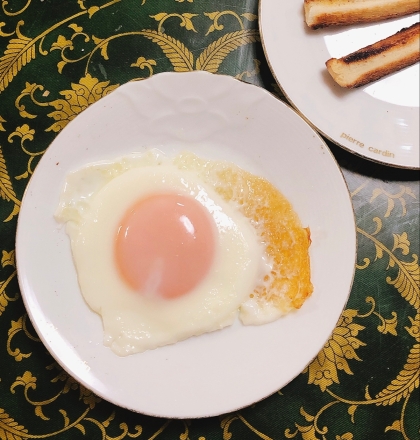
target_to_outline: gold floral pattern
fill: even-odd
[[[8,172],[5,159],[0,144],[0,198],[8,202],[13,202],[13,209],[4,220],[4,222],[10,221],[13,217],[17,215],[20,209],[20,205],[21,203],[16,194],[13,188],[13,185]]]
[[[49,102],[49,105],[55,108],[55,110],[47,115],[56,121],[54,124],[47,128],[47,131],[51,130],[55,132],[58,132],[80,113],[90,105],[109,93],[119,85],[109,85],[109,81],[101,82],[87,74],[84,78],[81,78],[78,84],[71,83],[72,89],[59,92],[65,99],[59,99]]]
[[[356,350],[361,346],[367,345],[355,337],[364,327],[352,321],[358,315],[356,310],[347,309],[343,313],[332,335],[314,361],[310,364],[306,370],[309,374],[308,383],[318,385],[323,392],[333,383],[339,383],[338,370],[342,370],[348,374],[353,374],[347,361],[352,359],[361,360],[356,354]]]
[[[237,412],[208,420],[180,421],[154,419],[127,411],[105,402],[71,377],[46,353],[25,312],[18,288],[13,236],[25,186],[48,145],[65,126],[86,108],[125,82],[139,80],[165,70],[181,71],[204,70],[215,73],[224,73],[264,86],[284,100],[283,94],[269,73],[259,42],[257,1],[234,5],[225,2],[184,0],[153,2],[149,0],[71,0],[53,10],[52,2],[35,3],[30,0],[2,0],[0,14],[0,346],[0,439],[19,440],[40,438],[121,440],[131,438],[149,439],[214,440],[256,439],[349,440],[366,437],[363,419],[372,420],[372,438],[415,439],[419,431],[418,391],[420,378],[420,283],[418,221],[418,178],[393,179],[397,171],[387,170],[386,177],[374,178],[343,169],[355,207],[359,245],[355,284],[349,302],[331,336],[317,356],[293,382],[264,401]],[[393,356],[392,364],[382,365],[387,356]]]

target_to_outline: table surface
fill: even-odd
[[[326,140],[344,174],[351,196],[356,218],[358,253],[352,293],[335,330],[316,359],[287,386],[260,402],[236,412],[206,419],[188,420],[165,420],[131,412],[102,400],[80,385],[59,367],[41,343],[30,323],[19,291],[14,256],[15,234],[19,209],[25,188],[42,154],[65,125],[85,108],[119,85],[163,71],[205,69],[230,75],[265,88],[285,100],[268,67],[259,37],[257,0],[220,1],[180,0],[92,0],[2,0],[0,10],[0,408],[0,439],[33,439],[37,438],[78,439],[254,439],[420,439],[419,370],[420,355],[419,232],[419,171],[386,167],[355,156]],[[200,55],[217,50],[224,44],[227,49],[219,52],[216,63],[200,66]],[[188,60],[179,67],[174,52]]]

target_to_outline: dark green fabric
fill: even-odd
[[[266,399],[238,412],[202,420],[164,420],[133,413],[101,400],[77,383],[59,368],[37,337],[28,319],[18,288],[14,257],[14,244],[19,205],[27,183],[42,154],[61,129],[88,105],[125,82],[163,71],[203,69],[231,75],[264,87],[284,99],[267,66],[258,33],[258,0],[230,2],[210,0],[116,0],[107,2],[99,0],[2,0],[0,8],[0,391],[0,439],[56,438],[61,439],[182,439],[206,440],[279,439],[290,438],[306,440],[397,439],[419,439],[419,362],[420,358],[419,289],[419,191],[418,172],[381,166],[354,156],[327,141],[341,167],[351,194],[356,217],[358,245],[357,267],[352,292],[337,328],[319,356],[290,384]]]

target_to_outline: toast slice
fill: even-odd
[[[330,74],[336,83],[345,88],[354,88],[362,86],[416,63],[420,60],[420,23],[417,23],[407,28],[402,29],[392,36],[360,49],[339,59],[335,58],[329,59],[326,63],[327,69]]]
[[[316,29],[329,26],[351,25],[356,23],[373,22],[406,15],[420,11],[420,4],[419,0],[304,0],[304,8],[305,20],[308,26],[312,29]]]

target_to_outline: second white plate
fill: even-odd
[[[260,0],[260,29],[267,58],[275,78],[289,100],[296,107],[303,117],[325,136],[353,153],[387,165],[406,168],[420,168],[419,141],[419,63],[361,88],[349,90],[342,88],[334,82],[326,70],[325,63],[331,57],[338,58],[390,35],[420,20],[418,14],[406,17],[373,24],[310,30],[304,23],[303,0]]]

